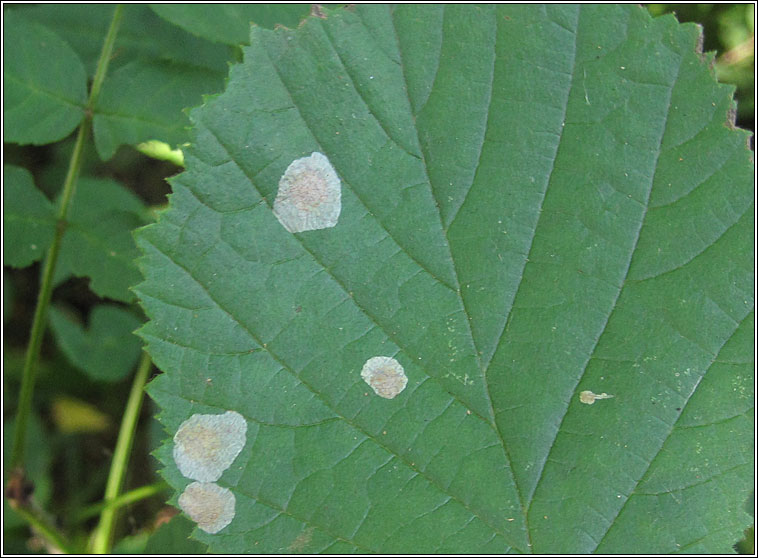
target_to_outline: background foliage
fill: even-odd
[[[163,206],[168,189],[164,179],[179,172],[177,165],[143,155],[135,145],[156,137],[174,146],[187,141],[185,108],[201,104],[202,96],[222,92],[229,64],[241,60],[238,44],[247,42],[247,19],[271,28],[276,22],[291,26],[309,10],[307,6],[291,6],[281,12],[268,8],[260,13],[242,6],[231,7],[218,18],[165,6],[128,5],[92,124],[92,141],[87,142],[83,169],[73,204],[56,277],[53,304],[34,397],[26,468],[35,483],[35,497],[76,544],[83,546],[97,519],[87,515],[88,505],[101,500],[133,370],[140,353],[140,342],[130,333],[144,318],[130,289],[140,280],[131,230],[153,220],[153,209]],[[21,371],[39,287],[40,261],[54,234],[55,214],[84,101],[113,12],[113,6],[44,5],[40,6],[4,6],[4,48],[14,54],[5,68],[6,106],[19,106],[6,112],[4,187],[4,445],[12,438]],[[653,15],[675,10],[681,21],[697,21],[705,27],[705,50],[717,51],[716,69],[721,80],[737,85],[738,127],[754,129],[753,5],[650,5]],[[160,492],[129,506],[118,524],[116,550],[127,552],[175,552],[186,544],[188,553],[202,549],[200,543],[185,540],[193,525],[178,516],[156,531],[174,511],[164,505],[168,492]],[[143,411],[128,471],[127,489],[157,483],[157,461],[150,455],[162,437],[149,401]],[[6,552],[29,552],[46,548],[43,539],[31,535],[27,525],[10,511],[4,523]],[[61,85],[52,102],[66,107],[52,120],[38,118],[51,103],[49,95],[32,96],[34,106],[22,104],[30,92],[19,84],[32,83],[43,92],[51,81]],[[739,548],[751,551],[750,539]]]

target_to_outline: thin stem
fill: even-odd
[[[82,124],[79,129],[63,189],[63,198],[58,214],[58,221],[54,238],[45,259],[39,296],[35,310],[29,344],[27,348],[23,371],[10,464],[11,470],[20,467],[24,461],[25,439],[37,372],[37,366],[47,320],[47,315],[53,287],[53,278],[65,228],[65,220],[71,195],[74,189],[78,173],[81,166],[83,150],[87,134],[87,126]]]
[[[151,367],[151,361],[149,356],[143,352],[138,369],[133,382],[122,421],[106,487],[104,500],[106,505],[101,514],[100,521],[92,539],[92,552],[96,554],[105,554],[110,552],[113,530],[118,509],[112,505],[119,495],[128,463],[135,432],[143,399],[144,387],[147,381]]]
[[[44,538],[58,551],[65,554],[71,554],[75,553],[73,548],[63,535],[61,534],[40,515],[29,507],[14,507],[14,511],[23,519],[32,526],[35,531]]]
[[[118,4],[114,12],[110,26],[103,45],[90,92],[90,96],[87,105],[87,109],[94,110],[97,102],[104,79],[106,75],[111,56],[120,24],[123,16],[123,4]]]
[[[66,220],[70,202],[73,196],[83,160],[84,148],[90,127],[92,111],[97,99],[103,79],[106,74],[118,28],[122,17],[123,8],[120,4],[116,9],[99,59],[94,81],[86,107],[84,119],[79,127],[76,141],[64,183],[60,205],[58,209],[56,232],[45,259],[40,290],[38,298],[24,364],[10,464],[11,469],[21,468],[24,461],[25,440],[36,378],[38,362],[47,321],[47,315],[53,287],[53,278],[66,226]]]
[[[161,481],[153,484],[140,487],[125,493],[110,501],[102,501],[88,506],[76,515],[76,521],[82,521],[99,514],[106,509],[110,509],[114,510],[125,506],[151,497],[166,491],[169,487],[167,483]]]

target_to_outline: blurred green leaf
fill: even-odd
[[[137,60],[118,69],[105,81],[94,117],[93,124],[95,142],[101,159],[106,160],[111,158],[121,144],[135,145],[153,138],[175,146],[188,140],[187,129],[190,121],[183,112],[184,108],[202,104],[202,95],[220,90],[223,85],[223,74],[205,69],[163,61],[145,61]]]
[[[737,545],[736,549],[740,554],[755,555],[755,536],[754,525],[745,530],[744,537]]]
[[[151,534],[145,532],[141,532],[136,534],[123,537],[114,544],[112,551],[113,555],[139,555],[146,554],[145,550],[145,546]]]
[[[83,118],[86,99],[86,75],[83,64],[72,48],[54,32],[37,22],[28,20],[14,10],[7,10],[4,6],[3,33],[3,72],[4,80],[3,123],[4,141],[22,144],[45,144],[61,140],[72,132]]]
[[[294,29],[309,12],[311,4],[216,4],[151,4],[150,7],[162,18],[198,36],[211,41],[232,45],[249,44],[249,29],[251,23],[270,29],[277,24]]]
[[[39,418],[35,413],[30,413],[28,424],[28,432],[26,437],[25,464],[25,470],[27,478],[34,486],[33,498],[37,505],[44,507],[48,504],[52,494],[53,485],[51,473],[53,454],[49,438]],[[7,475],[10,470],[8,466],[15,426],[15,417],[4,421],[3,434],[4,479],[3,486],[5,486],[8,479]],[[3,498],[3,531],[28,524],[9,507],[7,498]]]
[[[80,178],[69,213],[68,225],[64,236],[54,280],[59,283],[71,275],[90,278],[90,287],[97,295],[127,302],[133,300],[134,296],[128,289],[139,281],[140,275],[135,262],[138,252],[132,237],[132,231],[150,220],[149,214],[142,201],[131,192],[116,182],[102,179]]]
[[[148,6],[139,4],[126,4],[124,8],[124,13],[114,49],[114,55],[109,67],[111,71],[139,59],[145,61],[171,61],[216,72],[222,79],[226,72],[226,62],[231,59],[230,50],[222,45],[215,45],[192,35],[158,17]],[[115,8],[112,4],[48,4],[22,7],[18,10],[28,18],[49,25],[72,46],[84,62],[89,76],[94,76],[97,60]]]
[[[52,242],[55,233],[56,219],[55,212],[51,203],[35,185],[31,173],[23,168],[6,165],[3,169],[3,238],[4,264],[16,267],[25,267],[41,259]]]
[[[361,5],[309,20],[295,31],[253,29],[243,63],[232,68],[226,91],[191,113],[195,138],[185,154],[186,171],[174,179],[170,208],[137,235],[145,281],[136,288],[150,321],[141,331],[156,364],[165,371],[150,386],[168,436],[156,455],[177,495],[189,485],[173,461],[173,435],[189,416],[233,410],[247,418],[247,445],[217,483],[235,494],[235,518],[217,535],[194,531],[214,552],[543,553],[728,553],[750,520],[743,507],[753,481],[753,165],[746,132],[726,126],[733,88],[717,84],[698,50],[699,29],[630,5],[485,5]],[[271,211],[280,179],[292,161],[316,151],[327,155],[342,180],[342,209],[337,226],[290,235]],[[378,398],[360,377],[363,364],[376,355],[396,357],[408,376],[407,388],[393,400]],[[579,399],[582,391],[614,395],[589,406]]]
[[[104,381],[117,381],[126,377],[135,367],[141,351],[141,341],[133,333],[141,324],[141,320],[131,312],[116,306],[106,305],[97,305],[91,312],[88,325],[86,329],[68,317],[54,306],[50,310],[50,319],[53,332],[60,347],[71,363],[94,379]]]
[[[7,321],[13,312],[15,289],[13,282],[5,270],[3,272],[3,282],[2,289],[3,301],[2,299],[3,307],[3,322]],[[7,249],[3,250],[7,253]]]
[[[195,527],[194,523],[180,515],[176,515],[169,522],[162,525],[150,536],[144,549],[144,553],[156,555],[175,554],[180,554],[188,556],[195,554],[203,554],[207,552],[206,546],[196,540],[190,539],[190,535]]]
[[[736,85],[737,115],[743,126],[753,127],[754,103],[754,76],[755,72],[753,36],[754,5],[750,4],[648,4],[648,10],[655,15],[661,15],[667,13],[675,13],[680,22],[690,21],[698,23],[703,29],[703,50],[716,52],[718,56],[715,66],[719,81]]]

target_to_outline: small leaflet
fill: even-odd
[[[174,437],[174,459],[181,473],[186,477],[203,482],[210,482],[218,480],[222,474],[232,463],[244,447],[246,440],[247,423],[241,415],[233,411],[228,411],[223,414],[195,414],[181,424]]]
[[[579,397],[581,402],[585,404],[592,405],[596,400],[605,399],[609,399],[615,396],[607,394],[606,393],[596,394],[591,391],[587,390],[581,392]]]
[[[235,516],[235,497],[231,491],[214,483],[191,482],[178,499],[179,506],[192,520],[196,522],[199,528],[208,533],[215,534],[231,523]]]
[[[384,398],[391,399],[395,397],[405,389],[408,380],[403,368],[395,358],[381,356],[377,356],[369,359],[364,365],[361,372],[361,376],[377,395]]]
[[[309,156],[300,158],[293,161],[286,170],[280,180],[277,195],[273,205],[274,214],[287,231],[294,233],[333,227],[337,224],[341,209],[341,182],[328,158],[320,152],[314,152]]]

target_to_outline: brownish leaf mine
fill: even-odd
[[[228,411],[220,415],[195,414],[181,425],[174,437],[174,459],[181,473],[186,477],[203,482],[217,481],[245,446],[247,423],[241,415],[233,411]]]
[[[213,483],[206,483],[194,482],[189,484],[179,498],[178,502],[180,507],[191,519],[197,523],[199,528],[208,533],[215,534],[231,523],[235,515],[235,498],[232,492]]]
[[[294,160],[288,167],[280,180],[277,195],[273,205],[273,211],[278,220],[288,231],[293,233],[332,227],[336,225],[341,211],[341,182],[334,169],[326,156],[317,151],[308,156]]]
[[[391,399],[403,391],[406,386],[408,381],[403,368],[394,358],[382,356],[370,358],[364,365],[361,372],[361,376],[377,395],[384,398]]]

